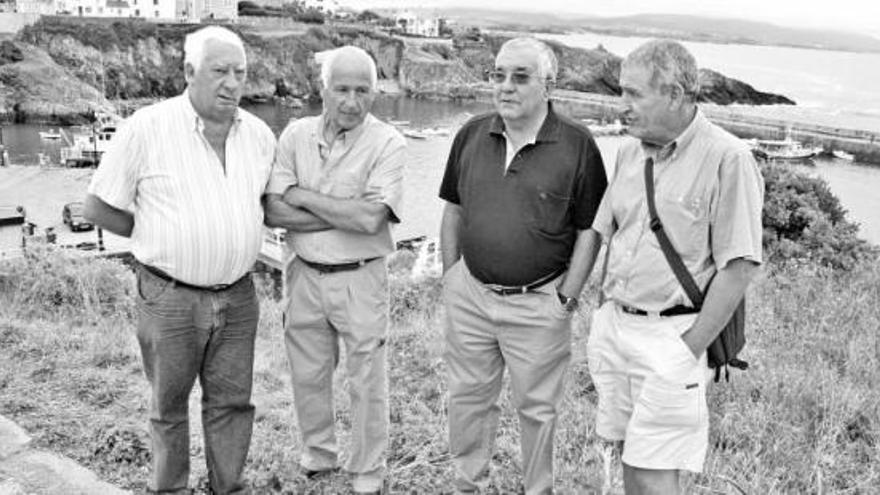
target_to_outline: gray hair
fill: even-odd
[[[651,40],[641,45],[629,54],[623,62],[621,66],[638,66],[647,68],[652,71],[651,83],[653,87],[662,90],[671,85],[679,85],[688,99],[694,100],[699,91],[698,71],[695,58],[682,44],[669,40]]]
[[[558,67],[557,57],[553,51],[547,44],[533,37],[518,37],[506,41],[501,47],[498,52],[499,54],[508,49],[523,47],[532,48],[538,52],[538,72],[542,78],[548,80],[552,83],[556,82]]]
[[[188,34],[185,39],[184,48],[184,63],[189,64],[196,70],[204,59],[205,48],[209,41],[219,41],[225,43],[231,44],[238,48],[245,57],[246,63],[246,54],[243,42],[239,36],[229,29],[218,26],[209,26]]]
[[[371,88],[375,90],[377,86],[377,82],[378,78],[376,64],[372,57],[364,50],[358,47],[348,45],[317,54],[316,55],[316,60],[321,66],[321,79],[324,88],[329,88],[333,69],[340,56],[352,56],[363,61],[369,66]]]

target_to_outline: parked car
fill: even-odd
[[[67,224],[72,232],[93,230],[94,225],[86,220],[83,215],[84,206],[82,202],[75,202],[64,205],[62,213],[63,223]]]
[[[25,211],[22,206],[0,205],[0,226],[13,225],[19,225],[25,223]]]

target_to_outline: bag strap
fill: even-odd
[[[654,177],[653,173],[654,163],[653,158],[649,157],[645,160],[644,175],[648,208],[650,219],[650,228],[656,236],[662,251],[666,259],[680,283],[696,308],[702,308],[703,295],[681,258],[672,245],[657,214],[654,196]]]

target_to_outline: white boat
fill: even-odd
[[[823,151],[822,147],[807,146],[791,138],[790,132],[787,132],[785,138],[781,140],[750,139],[745,141],[750,145],[752,152],[756,157],[767,161],[780,162],[810,162],[812,158]]]
[[[39,135],[41,139],[48,140],[58,140],[62,138],[62,135],[60,129],[54,130],[51,129],[47,131],[39,131]]]
[[[600,136],[615,136],[623,134],[625,128],[619,119],[609,123],[601,123],[594,121],[592,123],[585,120],[585,122],[593,136],[599,137]]]
[[[121,118],[117,115],[102,112],[98,114],[96,120],[91,127],[83,133],[73,134],[72,140],[68,140],[69,146],[61,148],[61,163],[69,167],[84,167],[97,166],[100,162],[101,157],[106,150],[116,130]]]
[[[404,136],[409,138],[423,140],[428,138],[428,134],[421,131],[410,129],[405,129],[401,131]]]
[[[837,158],[848,161],[853,161],[855,158],[853,154],[840,150],[833,150],[832,155]]]

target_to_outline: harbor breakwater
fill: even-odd
[[[880,132],[817,123],[790,117],[783,118],[758,115],[761,107],[754,107],[751,111],[711,104],[701,104],[701,109],[707,117],[718,125],[740,138],[783,139],[786,135],[807,145],[821,147],[828,153],[836,150],[851,153],[856,161],[880,165]],[[566,113],[575,117],[588,117],[612,121],[622,108],[621,97],[576,92],[557,89],[553,96],[554,104]],[[491,92],[487,90],[480,93],[479,99],[491,100]]]

